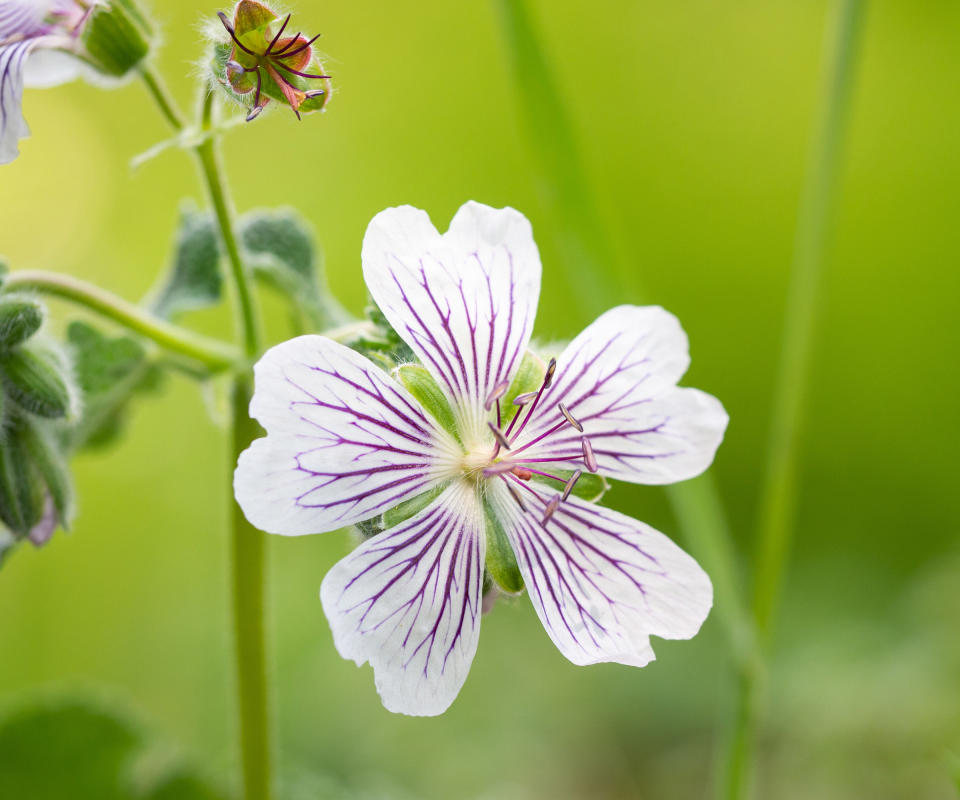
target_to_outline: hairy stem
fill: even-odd
[[[240,352],[228,344],[193,332],[155,316],[144,309],[94,285],[70,276],[41,270],[25,270],[10,273],[4,280],[4,288],[29,290],[67,300],[114,322],[132,332],[149,339],[168,351],[200,363],[211,372],[240,369],[243,362]]]
[[[162,81],[149,64],[144,64],[139,71],[145,86],[160,111],[172,128],[178,131],[182,131],[186,125],[173,99]]]
[[[232,501],[233,469],[239,455],[262,432],[248,414],[252,392],[249,374],[237,374],[232,390],[232,430],[231,453],[227,484],[231,503],[232,603],[244,800],[269,800],[272,796],[272,762],[265,643],[265,595],[266,571],[264,535],[247,521],[238,505]],[[235,233],[233,208],[217,149],[217,139],[213,126],[214,94],[208,91],[203,98],[199,126],[206,135],[195,150],[201,174],[217,219],[220,235],[230,266],[236,300],[238,334],[248,363],[261,354],[261,334],[250,272],[243,260]],[[184,127],[179,113],[155,76],[145,70],[142,74],[147,88],[156,101],[161,112],[175,130],[182,131]]]
[[[753,614],[761,651],[768,650],[793,531],[796,499],[796,477],[803,408],[807,397],[818,288],[829,223],[834,203],[841,149],[847,122],[854,71],[865,6],[864,0],[837,0],[832,37],[825,54],[824,86],[797,225],[784,325],[780,365],[776,385],[764,483],[759,507],[758,544]],[[759,672],[750,670],[739,684],[736,716],[731,739],[725,783],[725,797],[736,800],[750,795],[752,751],[763,693],[758,685]]]

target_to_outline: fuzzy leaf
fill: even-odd
[[[304,316],[311,329],[318,330],[345,322],[348,316],[329,295],[318,260],[312,232],[293,210],[258,210],[245,215],[239,224],[240,238],[245,249],[252,257],[251,261],[257,277],[282,292]]]
[[[134,393],[152,388],[158,376],[157,370],[149,363],[144,348],[133,338],[122,336],[111,339],[83,321],[73,321],[68,328],[68,340],[74,350],[76,375],[84,398],[84,412],[80,422],[72,434],[72,445],[76,447],[102,445],[111,442],[121,427],[127,402]]]
[[[182,209],[172,261],[166,281],[151,303],[154,312],[163,317],[170,318],[184,312],[216,304],[222,296],[223,280],[220,268],[220,253],[216,229],[212,216],[188,205]]]

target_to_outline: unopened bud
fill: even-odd
[[[131,0],[110,0],[110,2],[95,4],[82,30],[82,42],[90,58],[98,70],[114,77],[122,77],[136,67],[150,53],[150,30],[147,22]]]
[[[63,418],[72,412],[76,395],[69,373],[69,368],[57,353],[46,349],[24,346],[0,354],[0,375],[3,387],[9,397],[26,412],[48,418]]]
[[[0,296],[0,349],[10,349],[19,345],[32,336],[40,327],[43,321],[44,313],[43,306],[33,299],[15,295]]]

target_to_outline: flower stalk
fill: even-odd
[[[23,289],[70,301],[152,341],[165,350],[198,362],[212,372],[235,371],[244,363],[241,354],[233,347],[213,338],[200,335],[155,316],[142,308],[101,288],[70,276],[39,270],[24,270],[10,273],[3,282],[6,290]]]

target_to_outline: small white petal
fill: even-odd
[[[6,46],[0,46],[0,164],[11,163],[19,154],[18,141],[29,136],[29,128],[22,114],[23,72],[26,61],[36,42],[32,40],[22,40]]]
[[[492,486],[489,496],[511,542],[531,600],[551,639],[568,659],[579,666],[608,661],[642,667],[655,657],[648,638],[652,635],[670,639],[687,639],[696,634],[712,607],[712,584],[697,562],[663,534],[630,517],[571,496],[559,505],[545,525],[539,523],[550,496],[528,486],[522,492],[529,513],[522,512],[500,483]]]
[[[409,520],[370,539],[332,568],[322,583],[321,598],[339,654],[361,665],[369,662],[374,669],[376,685],[385,706],[389,711],[427,717],[444,712],[456,697],[465,680],[478,644],[485,545],[483,513],[473,487],[460,482],[450,486],[429,506]]]
[[[487,417],[482,405],[501,382],[511,380],[531,335],[540,289],[541,265],[528,220],[511,208],[495,209],[470,201],[458,211],[447,233],[440,236],[424,212],[408,206],[384,210],[371,221],[362,244],[363,275],[372,296],[390,323],[431,372],[456,408],[467,433],[489,438],[482,428]]]
[[[270,349],[255,366],[256,388],[249,412],[267,429],[268,437],[257,440],[241,455],[235,475],[235,495],[247,518],[258,528],[273,533],[295,535],[330,531],[374,516],[411,497],[430,490],[450,472],[444,460],[456,445],[448,434],[433,423],[407,391],[361,355],[323,336],[301,336]]]
[[[607,477],[643,484],[665,484],[687,479],[701,473],[711,464],[729,419],[721,404],[714,397],[694,389],[675,387],[689,364],[687,338],[675,316],[658,307],[619,306],[605,313],[574,339],[558,358],[553,384],[544,393],[533,416],[512,449],[528,461],[546,460],[558,468],[575,469],[583,464],[583,437],[588,438],[600,472]],[[584,428],[583,434],[565,422],[560,402]]]

